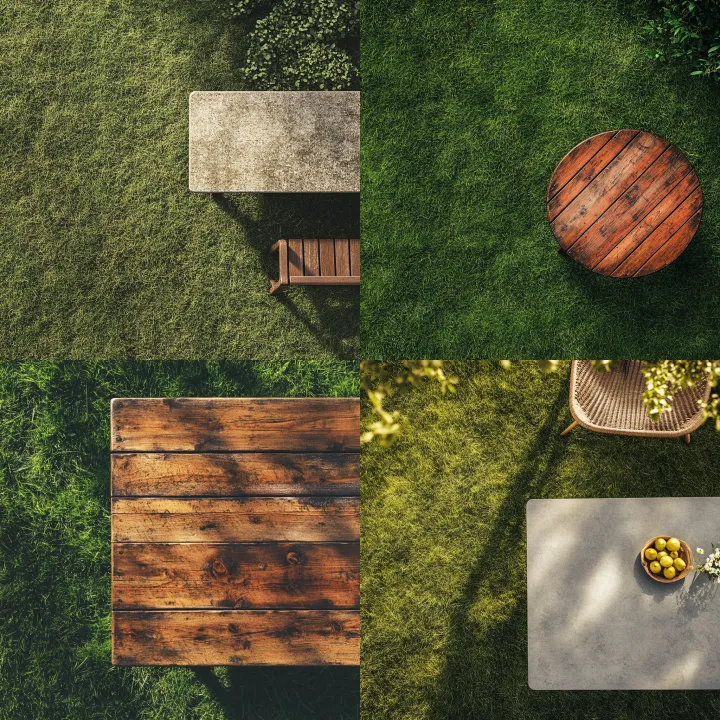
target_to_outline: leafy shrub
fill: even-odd
[[[299,89],[332,90],[355,89],[359,78],[359,61],[358,57],[360,14],[359,0],[235,0],[229,4],[229,15],[242,21],[247,26],[246,59],[242,72],[249,85],[258,90],[282,90]]]
[[[659,41],[661,48],[648,50],[648,55],[655,60],[664,61],[669,57],[675,58],[682,57],[689,58],[694,69],[691,74],[711,77],[720,82],[720,0],[684,0],[673,2],[666,0],[657,0],[663,12],[662,19],[650,20],[644,29],[649,36]]]

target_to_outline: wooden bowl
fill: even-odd
[[[680,540],[681,545],[677,555],[684,560],[686,564],[686,568],[681,572],[676,574],[674,578],[670,579],[665,578],[662,574],[657,575],[652,572],[649,567],[650,563],[645,557],[645,553],[646,549],[654,545],[658,538],[669,539],[674,536],[655,536],[644,545],[640,552],[640,556],[641,562],[646,572],[653,580],[663,583],[670,583],[678,581],[684,578],[693,568],[693,555],[691,549],[684,541]]]

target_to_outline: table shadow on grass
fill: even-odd
[[[355,667],[303,667],[299,668],[283,667],[264,668],[256,667],[231,667],[221,669],[220,675],[210,668],[192,668],[196,678],[205,686],[221,707],[227,720],[244,720],[248,718],[359,718],[359,669]]]
[[[215,204],[243,227],[248,242],[253,249],[259,266],[267,278],[269,292],[270,280],[279,278],[278,255],[269,249],[278,239],[303,238],[360,238],[360,195],[356,193],[301,194],[266,194],[245,196],[217,194],[211,196]],[[339,357],[348,355],[342,348],[355,344],[360,332],[359,287],[320,286],[316,287],[287,287],[272,296],[298,319],[325,348]],[[259,215],[248,210],[248,202],[259,203]],[[308,302],[312,305],[313,313],[309,313],[302,307]],[[319,320],[312,318],[310,314],[315,314]]]

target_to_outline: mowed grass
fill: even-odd
[[[369,3],[364,6],[361,51],[363,80],[362,165],[363,284],[361,305],[363,356],[384,358],[427,357],[459,358],[608,356],[631,358],[659,355],[697,356],[720,345],[710,319],[720,313],[720,87],[690,76],[686,64],[658,65],[644,55],[651,45],[642,35],[642,25],[658,11],[655,2],[610,0],[506,0],[440,4],[426,0],[405,0],[394,3]],[[684,255],[664,271],[635,281],[600,277],[559,254],[544,212],[547,186],[555,166],[573,146],[597,132],[628,127],[656,132],[677,145],[695,166],[704,190],[705,208],[701,228]]]
[[[188,363],[0,363],[0,720],[105,718],[180,719],[246,719],[357,718],[359,711],[359,674],[357,668],[179,668],[113,667],[110,663],[110,504],[109,493],[110,399],[115,396],[358,396],[358,368],[353,362]]]
[[[559,433],[572,421],[568,408],[569,367],[564,363],[559,374],[543,375],[531,361],[504,371],[493,365],[457,364],[454,371],[462,378],[456,396],[442,396],[436,387],[427,385],[407,393],[394,404],[409,418],[405,432],[389,450],[369,445],[362,457],[362,646],[361,691],[363,716],[419,720],[476,718],[626,720],[689,717],[708,720],[720,714],[720,695],[708,692],[532,692],[527,685],[527,632],[525,504],[533,498],[689,496],[716,496],[720,491],[717,457],[720,436],[709,423],[698,430],[687,447],[681,441],[613,436],[577,429],[563,439]],[[602,621],[613,622],[612,611]]]
[[[0,139],[2,151],[0,175],[0,357],[8,359],[47,358],[97,359],[137,357],[157,359],[234,358],[356,358],[359,354],[359,295],[356,288],[293,288],[278,296],[269,296],[269,278],[277,273],[277,258],[268,251],[278,237],[359,237],[359,199],[357,195],[235,195],[217,199],[188,192],[188,96],[192,90],[244,90],[238,71],[244,61],[243,27],[221,16],[230,3],[223,0],[57,0],[53,2],[6,1],[0,19]]]

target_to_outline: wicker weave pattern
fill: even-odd
[[[710,389],[707,383],[675,393],[672,411],[662,414],[657,422],[651,420],[642,401],[645,384],[641,370],[643,361],[620,361],[611,372],[596,372],[591,361],[581,360],[572,363],[570,398],[570,409],[575,419],[584,427],[603,432],[646,436],[677,437],[688,434],[699,427],[703,419],[703,412],[698,406],[698,399],[708,399]]]

